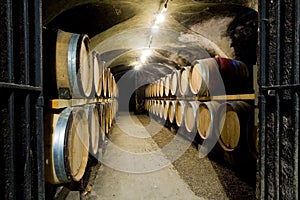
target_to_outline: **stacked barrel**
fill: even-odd
[[[66,106],[50,107],[46,110],[45,119],[45,173],[46,181],[53,184],[80,183],[88,169],[93,164],[98,163],[98,159],[101,155],[105,144],[105,139],[109,133],[117,114],[118,106],[118,88],[114,77],[110,70],[101,59],[100,54],[95,51],[90,51],[89,40],[88,35],[71,33],[60,30],[55,31],[55,43],[51,56],[55,55],[53,64],[49,64],[49,71],[54,73],[44,76],[44,81],[48,82],[55,81],[52,85],[57,85],[50,92],[48,87],[44,92],[46,97],[48,92],[52,94],[51,99],[55,93],[57,102],[70,102]]]
[[[251,88],[247,66],[240,61],[224,58],[217,57],[198,60],[194,61],[191,66],[187,66],[173,72],[148,85],[145,90],[146,102],[145,108],[148,109],[149,114],[160,121],[184,131],[184,135],[188,137],[193,133],[198,134],[199,142],[204,145],[206,140],[212,140],[216,137],[217,145],[224,151],[234,155],[239,154],[237,157],[249,156],[255,160],[258,152],[257,132],[254,126],[254,99],[239,100],[238,96],[251,93]],[[231,101],[226,101],[228,96],[238,97]],[[239,152],[243,152],[241,156]]]

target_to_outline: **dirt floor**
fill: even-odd
[[[113,200],[124,199],[137,200],[144,199],[148,200],[173,199],[183,200],[212,199],[248,200],[255,199],[255,172],[250,172],[248,168],[237,170],[222,159],[216,153],[212,153],[207,157],[200,159],[197,149],[197,144],[187,142],[182,135],[176,137],[177,130],[176,127],[165,126],[155,121],[150,119],[147,115],[127,116],[121,114],[118,118],[110,133],[106,151],[103,157],[99,158],[103,164],[100,167],[97,174],[97,178],[93,181],[93,187],[90,193],[81,196],[82,199],[95,200]],[[65,199],[80,199],[79,192],[69,192]],[[171,146],[169,150],[163,150],[170,144],[176,140],[176,145]],[[178,158],[176,156],[173,152],[177,152]]]

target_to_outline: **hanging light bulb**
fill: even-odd
[[[134,66],[134,70],[140,70],[142,67],[142,65],[140,64],[138,64]]]
[[[159,24],[163,22],[164,22],[165,18],[164,14],[162,13],[158,13],[160,14],[157,14],[155,22],[155,24]]]
[[[150,49],[146,49],[142,51],[142,54],[140,58],[141,63],[146,63],[148,57],[152,54],[152,50]]]

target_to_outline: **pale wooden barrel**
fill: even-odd
[[[85,111],[82,107],[67,107],[60,113],[53,113],[48,115],[46,119],[46,127],[50,128],[46,130],[45,141],[45,177],[46,181],[55,184],[60,184],[75,181],[79,181],[83,176],[86,168],[89,155],[89,135],[88,122]]]
[[[113,119],[112,120],[113,116],[112,109],[112,105],[111,101],[107,101],[109,102],[106,102],[106,132],[108,135],[110,128],[111,128]]]
[[[80,35],[80,34],[71,33],[58,30],[57,33],[56,44],[55,65],[56,81],[58,92],[60,97],[64,98],[68,96],[74,98],[83,98],[90,97],[92,92],[93,84],[93,70],[90,57],[90,49],[89,44],[90,42],[88,36],[84,34]]]
[[[222,83],[216,78],[214,78],[214,74],[218,74],[219,73],[218,68],[218,64],[214,58],[208,58],[206,59],[198,60],[193,63],[190,70],[190,76],[189,83],[191,92],[195,95],[202,96],[209,96],[208,85],[217,85]],[[216,84],[212,82],[217,81]]]
[[[156,83],[156,97],[160,97],[160,80],[157,80]]]
[[[102,96],[104,97],[108,97],[108,70],[105,64],[104,66],[102,80],[102,87],[103,85],[102,92]]]
[[[220,105],[218,102],[214,101],[209,101],[211,102],[201,102],[197,110],[197,114],[196,118],[197,126],[198,133],[202,139],[206,139],[211,135],[213,134],[215,123],[217,116],[217,111]]]
[[[156,80],[153,84],[153,95],[151,96],[156,97],[157,97],[156,93],[157,89],[157,83]]]
[[[107,133],[106,128],[106,103],[102,102],[101,104],[100,102],[100,111],[99,115],[101,116],[101,131],[102,141],[105,141],[106,133]]]
[[[170,80],[170,91],[172,96],[180,96],[179,86],[180,78],[180,71],[178,70],[174,70],[171,75]]]
[[[117,85],[116,84],[115,78],[112,74],[112,96],[111,94],[112,98],[115,98],[116,96],[116,89]]]
[[[86,113],[88,121],[89,133],[89,139],[90,137],[89,144],[89,151],[93,156],[97,155],[99,146],[100,133],[100,123],[99,112],[98,108],[96,104],[86,104],[84,107],[84,109]]]
[[[154,116],[155,115],[156,107],[156,100],[152,100],[151,107],[150,106],[151,112]]]
[[[114,99],[112,101],[112,106],[113,110],[112,108],[113,119],[112,117],[113,121],[116,119],[118,110],[118,100]]]
[[[153,88],[154,86],[153,85],[155,84],[151,83],[150,86],[150,93],[149,97],[153,97]]]
[[[94,81],[95,95],[96,97],[100,97],[101,96],[102,88],[102,82],[103,70],[99,54],[96,52],[94,50],[92,54],[93,58],[93,62],[94,76]]]
[[[169,109],[170,101],[169,100],[165,100],[164,103],[163,115],[163,119],[166,120],[168,119]]]
[[[165,80],[163,76],[159,81],[159,97],[163,97],[164,95],[164,84]]]
[[[178,101],[176,105],[175,114],[176,123],[178,127],[180,127],[184,125],[184,113],[186,102],[184,101]]]
[[[230,94],[245,93],[249,92],[250,83],[249,78],[249,74],[246,65],[239,61],[229,59],[225,58],[208,58],[193,62],[190,72],[190,88],[192,93],[201,96],[205,96],[210,95],[211,91],[213,91],[213,95],[224,95],[226,90],[226,94]]]
[[[107,97],[112,97],[113,83],[112,84],[113,80],[113,76],[111,72],[110,68],[107,68]]]
[[[168,114],[168,116],[170,123],[173,123],[175,120],[176,106],[177,102],[176,100],[172,100],[169,105]]]
[[[253,132],[253,123],[248,123],[254,121],[250,118],[253,117],[253,107],[247,103],[242,101],[234,101],[232,102],[226,102],[220,106],[217,112],[219,113],[223,113],[223,115],[220,115],[218,119],[218,129],[220,136],[218,141],[221,147],[226,151],[233,151],[238,148],[243,150],[247,149],[249,145],[248,140],[249,136],[252,136]]]
[[[191,67],[185,67],[180,70],[180,78],[179,87],[180,95],[182,96],[189,97],[187,96],[192,96],[192,93],[190,89],[189,83],[190,81],[189,82],[190,71]]]
[[[158,116],[161,118],[163,118],[164,112],[164,101],[162,100],[160,100],[159,103]]]
[[[188,132],[196,132],[197,128],[196,123],[196,117],[199,104],[199,102],[197,101],[189,101],[189,102],[185,104],[184,115],[184,119],[185,127]]]
[[[171,74],[169,74],[165,76],[164,87],[164,93],[166,97],[169,97],[170,93],[170,82]]]
[[[154,109],[154,113],[157,117],[159,115],[160,101],[158,100],[156,100]]]

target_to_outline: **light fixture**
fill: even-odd
[[[146,49],[142,51],[142,54],[140,58],[141,63],[146,63],[148,57],[152,54],[152,50],[149,48],[150,49]]]
[[[134,66],[134,70],[140,70],[142,67],[142,65],[140,64],[138,64]]]
[[[158,13],[156,17],[155,24],[159,24],[163,22],[165,19],[165,17],[163,13]]]

